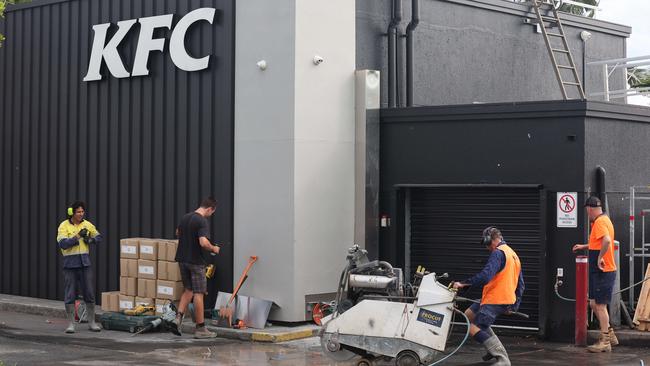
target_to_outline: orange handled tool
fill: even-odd
[[[254,263],[257,261],[258,257],[256,256],[250,256],[248,263],[243,272],[230,298],[225,307],[221,307],[219,310],[219,317],[228,319],[228,325],[232,326],[233,309],[230,307],[242,285],[248,276],[247,274]]]

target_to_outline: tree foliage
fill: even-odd
[[[4,19],[4,15],[6,8],[8,4],[17,4],[30,2],[32,0],[0,0],[0,18]],[[5,36],[4,35],[0,33],[0,47],[1,47],[4,40],[5,40]]]
[[[569,13],[593,18],[595,14],[595,10],[583,8],[579,6],[568,4],[562,4],[558,10]],[[573,0],[573,1],[589,5],[598,6],[600,1],[601,0]]]
[[[628,82],[631,88],[639,88],[650,87],[650,69],[646,68],[628,68]]]

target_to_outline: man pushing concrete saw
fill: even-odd
[[[491,328],[497,317],[504,314],[509,314],[518,310],[524,290],[524,283],[520,260],[516,253],[505,241],[499,229],[495,227],[489,227],[483,230],[482,244],[491,252],[486,264],[482,271],[465,281],[453,283],[453,288],[458,289],[471,286],[483,286],[483,290],[480,304],[476,303],[469,307],[465,312],[471,323],[470,334],[474,339],[485,347],[489,355],[498,360],[493,365],[504,366],[511,365],[508,355],[505,348]]]

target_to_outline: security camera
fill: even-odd
[[[261,60],[256,63],[258,64],[256,64],[259,69],[263,71],[266,70],[268,65],[267,64],[266,60]]]
[[[586,31],[582,31],[580,34],[580,38],[585,42],[591,38],[592,36],[592,34],[590,32]]]
[[[317,55],[315,55],[313,59],[313,61],[314,65],[318,65],[324,62],[324,60],[321,56]]]

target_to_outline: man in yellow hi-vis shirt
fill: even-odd
[[[89,245],[102,241],[102,237],[93,224],[84,219],[85,211],[85,206],[84,202],[77,201],[68,208],[68,218],[58,226],[57,242],[63,256],[64,289],[65,293],[64,298],[66,312],[70,322],[64,333],[74,333],[75,309],[75,300],[77,296],[77,288],[79,288],[86,305],[90,331],[102,331],[95,321],[95,301],[94,280],[89,253]]]

